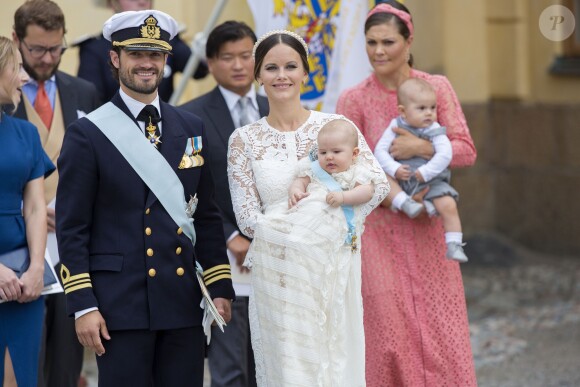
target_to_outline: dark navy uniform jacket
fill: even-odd
[[[98,307],[110,330],[141,329],[174,329],[202,324],[201,291],[196,279],[194,261],[198,260],[204,269],[204,277],[212,296],[235,299],[220,215],[214,200],[214,187],[210,170],[206,165],[188,169],[177,169],[186,148],[187,139],[202,135],[203,149],[201,154],[207,161],[208,149],[202,121],[194,115],[159,101],[162,120],[161,154],[174,169],[184,188],[186,199],[196,194],[199,201],[194,215],[197,238],[195,249],[186,235],[178,227],[157,199],[115,147],[95,125],[85,117],[77,120],[67,129],[58,163],[60,174],[56,205],[57,235],[62,266],[61,274],[67,298],[67,312],[71,314],[92,307]],[[111,101],[130,117],[132,116],[118,93]],[[140,130],[135,121],[135,127],[121,127],[117,130]]]
[[[111,42],[107,40],[101,35],[99,36],[87,39],[76,44],[79,48],[79,62],[78,77],[82,78],[92,83],[97,87],[102,101],[109,101],[117,92],[119,88],[119,82],[113,77],[109,63],[110,59],[109,54],[111,47]],[[190,48],[178,35],[168,43],[172,46],[172,54],[168,56],[163,79],[158,89],[159,97],[165,102],[169,101],[174,89],[173,82],[175,73],[183,71],[191,54]],[[207,65],[201,61],[193,75],[193,79],[200,79],[205,77],[208,73]]]

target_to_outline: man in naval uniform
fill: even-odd
[[[112,74],[109,65],[109,57],[108,53],[111,47],[111,42],[104,38],[102,34],[94,36],[86,36],[77,40],[71,44],[79,47],[79,59],[78,76],[92,83],[97,87],[101,99],[105,101],[110,100],[119,88],[119,84]],[[183,72],[192,52],[189,46],[177,34],[171,41],[172,53],[167,60],[164,71],[164,76],[158,88],[158,92],[161,100],[168,102],[174,90],[174,77],[176,73]],[[136,11],[149,9],[153,8],[153,0],[108,0],[107,5],[115,12]],[[200,61],[193,75],[193,79],[203,79],[208,73],[208,68],[204,62]]]
[[[31,78],[22,88],[23,96],[14,116],[30,121],[37,127],[44,150],[55,165],[60,152],[66,127],[79,118],[89,113],[100,106],[97,90],[91,83],[58,70],[62,55],[66,48],[64,36],[66,31],[64,14],[56,2],[44,0],[25,1],[15,12],[13,39],[22,56],[23,66]],[[65,296],[61,293],[45,296],[46,311],[41,354],[38,387],[77,387],[82,366],[83,350],[76,337],[73,321],[66,317]],[[45,180],[45,197],[47,205],[49,239],[54,239],[54,203],[59,175],[56,171]],[[53,259],[59,258],[54,254]]]
[[[202,386],[205,342],[201,308],[202,292],[196,276],[196,262],[203,267],[203,278],[220,315],[229,322],[234,294],[219,210],[214,200],[214,187],[211,171],[204,162],[210,157],[202,121],[194,115],[170,106],[159,99],[158,90],[167,56],[171,51],[170,41],[177,31],[177,22],[170,16],[158,10],[118,13],[105,22],[102,35],[112,42],[111,63],[118,72],[120,89],[110,102],[70,126],[66,132],[62,152],[58,160],[61,176],[58,188],[56,208],[57,234],[62,265],[61,276],[64,285],[69,315],[74,316],[79,342],[96,352],[100,386]]]

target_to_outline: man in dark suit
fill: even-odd
[[[65,47],[64,35],[66,30],[64,15],[58,5],[52,1],[42,0],[26,1],[15,13],[13,39],[20,51],[23,59],[23,65],[31,80],[23,86],[23,97],[14,116],[31,121],[38,129],[44,150],[55,164],[60,153],[65,130],[73,121],[97,108],[100,104],[96,88],[88,82],[57,70]],[[82,366],[83,350],[76,338],[73,322],[66,317],[64,294],[45,296],[47,308],[40,361],[39,386],[56,387],[77,387]],[[55,172],[45,180],[45,198],[47,203],[49,242],[54,238],[54,201],[59,174]],[[58,258],[53,250],[54,259]]]
[[[119,87],[117,80],[113,76],[109,64],[109,57],[108,53],[112,44],[101,35],[87,37],[72,44],[79,47],[79,61],[78,76],[92,83],[96,86],[103,101],[109,101],[116,93]],[[168,102],[174,90],[174,79],[175,73],[183,71],[192,52],[188,45],[177,35],[171,40],[172,54],[168,57],[164,72],[164,77],[159,86],[158,92],[162,101]],[[153,9],[153,0],[108,0],[107,5],[117,13],[121,12]],[[207,66],[202,60],[193,74],[193,79],[203,79],[208,73]]]
[[[254,33],[244,22],[228,21],[215,27],[208,37],[206,45],[206,56],[210,72],[218,84],[213,90],[181,106],[185,110],[192,112],[202,118],[206,128],[212,155],[210,163],[216,187],[216,199],[221,212],[236,294],[236,300],[232,308],[232,320],[224,334],[214,329],[211,343],[208,349],[209,365],[213,387],[255,386],[255,368],[251,346],[248,317],[249,275],[246,268],[242,267],[250,242],[240,233],[233,210],[227,176],[227,159],[228,139],[236,128],[255,121],[268,113],[267,98],[257,95],[253,86],[253,77],[254,63],[252,56],[252,51],[256,38]]]
[[[69,315],[74,315],[78,341],[98,355],[99,385],[106,386],[189,386],[202,386],[205,342],[201,308],[202,292],[196,276],[196,260],[203,268],[203,278],[220,315],[228,322],[231,316],[231,300],[235,297],[218,207],[214,200],[214,186],[210,168],[204,164],[211,152],[203,123],[198,117],[160,101],[158,90],[167,56],[171,51],[170,41],[177,31],[177,22],[161,11],[149,10],[116,14],[104,24],[103,36],[112,41],[111,62],[118,71],[120,90],[109,103],[74,123],[67,129],[59,162],[61,176],[57,196],[57,234],[62,265],[60,274],[64,284]],[[110,135],[126,136],[126,141],[115,141]],[[186,200],[192,211],[185,215]]]

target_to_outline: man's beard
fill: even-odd
[[[157,74],[157,79],[153,83],[149,83],[141,82],[139,83],[135,81],[135,74],[130,73],[130,70],[120,70],[119,73],[119,81],[129,89],[135,92],[142,94],[151,94],[156,91],[163,77],[163,70]],[[156,72],[155,70],[146,70],[151,71]]]
[[[49,79],[55,74],[58,69],[60,62],[60,60],[54,64],[53,68],[52,69],[49,74],[43,74],[42,76],[29,65],[23,58],[23,67],[30,77],[38,82],[45,81]]]

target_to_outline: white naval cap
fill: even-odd
[[[163,12],[156,10],[144,10],[140,11],[128,11],[115,14],[104,23],[103,28],[103,34],[104,38],[112,42],[113,46],[121,47],[127,50],[139,51],[159,51],[170,53],[172,48],[169,42],[178,32],[178,26],[176,21],[169,15]]]

